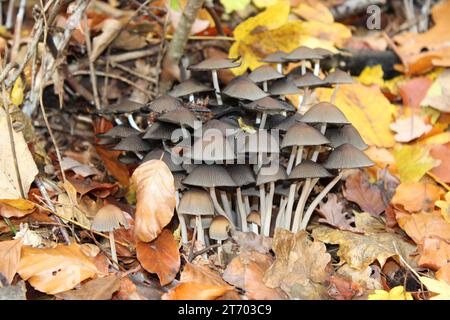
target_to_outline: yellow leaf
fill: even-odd
[[[334,18],[332,14],[328,8],[320,2],[316,2],[312,4],[308,3],[301,2],[296,8],[292,8],[292,12],[296,14],[302,18],[309,21],[312,20],[317,21],[328,24],[332,24],[334,22]]]
[[[17,271],[23,280],[27,280],[37,290],[50,294],[56,294],[73,288],[84,280],[94,277],[99,272],[92,259],[84,254],[81,250],[78,244],[74,243],[68,246],[66,245],[59,245],[54,248],[36,248],[25,246],[22,248],[21,257]]]
[[[445,196],[445,201],[443,200],[436,201],[435,204],[437,207],[441,209],[441,214],[445,220],[449,223],[450,223],[450,192],[447,192]]]
[[[395,113],[395,108],[382,93],[378,87],[367,87],[361,84],[353,84],[351,85],[342,85],[339,90],[336,96],[335,104],[346,116],[361,135],[365,142],[369,145],[380,147],[392,147],[395,142],[392,133],[389,128],[392,118]],[[330,101],[333,89],[320,88],[315,91],[320,101]]]
[[[438,295],[436,295],[430,298],[430,300],[450,300],[450,285],[444,281],[442,280],[437,280],[426,277],[420,277],[420,281],[426,286],[428,290]]]
[[[269,7],[264,11],[253,17],[246,20],[242,23],[238,25],[235,29],[233,33],[236,40],[238,41],[243,39],[258,27],[262,27],[268,30],[274,29],[279,27],[286,23],[288,18],[290,8],[290,4],[288,0],[284,0],[279,2],[274,5]]]
[[[366,66],[357,79],[361,83],[368,86],[375,84],[381,87],[385,84],[383,79],[384,73],[381,65],[377,65],[375,66]]]
[[[250,0],[237,0],[239,1],[233,0],[220,0],[220,3],[224,6],[226,13],[230,13],[234,11],[239,11],[243,10],[250,4]]]
[[[132,184],[136,191],[135,234],[140,241],[149,242],[158,237],[162,230],[171,220],[173,216],[175,207],[175,194],[174,179],[170,170],[164,162],[160,160],[150,160],[140,165],[134,172],[132,176]]]
[[[11,102],[16,106],[18,106],[22,104],[24,99],[24,85],[22,80],[21,77],[18,77],[14,84],[14,85],[11,92]]]
[[[384,290],[375,290],[375,293],[368,296],[368,300],[413,300],[411,293],[405,291],[403,286],[399,286],[392,288],[389,292]]]
[[[396,161],[397,167],[399,174],[401,182],[405,183],[410,182],[417,182],[430,170],[439,164],[438,161],[434,160],[429,154],[429,150],[426,149],[419,145],[403,145],[395,150],[394,150],[393,154]]]
[[[307,21],[303,23],[303,28],[305,33],[312,37],[323,40],[328,41],[334,44],[339,47],[343,47],[346,41],[351,38],[351,31],[348,27],[343,24],[339,23],[335,23],[329,24],[318,21]]]
[[[253,0],[254,5],[259,8],[264,8],[275,4],[280,0]],[[234,1],[238,2],[241,0],[235,0]]]

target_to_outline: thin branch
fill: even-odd
[[[90,58],[92,54],[92,47],[90,37],[90,33],[88,23],[87,15],[84,15],[84,20],[83,18],[84,26],[84,32],[87,51],[89,59],[90,78],[92,86],[93,93],[95,106],[97,110],[101,110],[97,84],[97,78],[95,74],[95,72],[94,61]]]

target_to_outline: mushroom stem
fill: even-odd
[[[276,66],[277,71],[281,74],[283,74],[282,63],[278,63]]]
[[[314,63],[314,69],[313,74],[318,77],[320,72],[320,60],[318,59],[319,60],[315,60]]]
[[[217,247],[218,261],[219,265],[222,265],[223,255],[222,241],[221,240],[217,240],[217,243],[220,245]]]
[[[210,195],[213,202],[214,207],[217,212],[221,215],[226,217],[226,218],[230,219],[226,213],[222,208],[219,203],[216,194],[215,189],[216,188],[213,187],[209,188]]]
[[[314,200],[308,208],[300,225],[300,230],[305,230],[312,214],[317,206],[321,201],[337,183],[342,177],[343,175],[342,171],[341,171],[338,176],[335,177],[319,194]]]
[[[140,152],[136,151],[134,152],[135,154],[139,159],[140,160],[142,160],[144,158],[144,154],[143,156]]]
[[[140,132],[141,132],[145,131],[141,129],[136,123],[134,119],[132,114],[131,113],[127,115],[128,123],[129,121],[130,126]]]
[[[303,93],[303,95],[299,94],[298,96],[299,98],[297,108],[297,112],[300,113],[300,110],[303,103],[304,95]]]
[[[222,105],[222,98],[220,92],[221,92],[220,89],[218,78],[217,70],[212,70],[212,75],[213,85],[215,89],[215,93],[218,105]]]
[[[297,152],[295,164],[296,166],[300,164],[302,161],[303,150],[303,146],[300,146],[297,148]]]
[[[266,209],[265,220],[263,224],[264,225],[264,229],[262,232],[263,235],[268,237],[270,233],[271,220],[272,216],[272,208],[273,200],[275,189],[275,182],[270,182],[269,193],[267,200]]]
[[[335,88],[330,99],[330,103],[334,104],[335,100],[336,100],[337,94],[340,88],[340,86],[341,85],[337,84],[336,83]]]
[[[191,93],[190,95],[189,93],[189,102],[194,103],[195,99],[194,96],[195,95]]]
[[[300,111],[302,108],[302,106],[305,106],[308,98],[309,91],[309,87],[305,87],[304,90],[303,97],[302,95],[301,104],[299,100],[299,106],[297,110],[297,112],[301,113],[300,112]]]
[[[260,207],[259,209],[261,217],[262,225],[264,221],[265,211],[265,198],[266,200],[265,185],[263,184],[259,186],[260,198]]]
[[[306,180],[304,185],[299,199],[297,205],[294,216],[294,218],[292,226],[292,232],[296,232],[300,223],[305,205],[310,191],[310,187],[312,179],[308,178]]]
[[[201,217],[198,215],[195,216],[196,221],[197,235],[197,239],[204,247],[206,244],[204,230],[202,226]]]
[[[314,162],[316,162],[319,154],[319,150],[320,146],[317,146],[312,155],[311,160]],[[325,135],[327,127],[327,125],[326,123],[322,123],[321,126],[320,133],[321,131],[322,135]]]
[[[249,198],[248,196],[244,196],[244,200],[245,208],[246,215],[248,215],[251,211],[250,203]]]
[[[298,147],[297,146],[293,146],[291,152],[288,162],[287,168],[286,170],[288,176],[291,173],[293,166]]]
[[[286,207],[287,201],[286,197],[282,197],[281,201],[280,202],[278,214],[275,223],[275,230],[283,225],[284,221],[284,215]]]
[[[114,122],[118,125],[122,125],[123,123],[121,119],[117,117],[114,117]]]
[[[301,63],[301,74],[304,75],[306,74],[306,60],[302,60]]]
[[[256,117],[255,122],[256,124],[260,124],[261,120],[261,113],[258,113]]]
[[[295,196],[296,189],[297,185],[296,183],[292,183],[290,186],[288,198],[285,211],[284,214],[284,226],[286,229],[290,229],[290,225],[291,221],[293,207]]]
[[[264,127],[266,123],[267,118],[267,114],[265,111],[262,115],[260,124],[259,128],[262,129],[264,129]]]
[[[188,238],[187,227],[186,222],[184,216],[177,211],[177,215],[179,220],[181,231],[182,244],[187,244],[189,243]],[[178,205],[180,200],[180,196],[179,191],[176,191],[176,207],[178,210]]]
[[[111,256],[113,261],[117,264],[118,264],[118,261],[117,256],[115,243],[114,232],[112,231],[110,232],[109,233],[109,237],[111,252]]]
[[[232,220],[232,222],[235,222],[235,220],[232,214],[231,206],[226,193],[225,191],[219,191],[222,203],[228,218]]]
[[[265,81],[263,83],[263,90],[264,92],[268,92],[268,83],[269,82]]]
[[[251,223],[250,226],[250,231],[258,235],[259,234],[258,227],[256,223]]]
[[[241,228],[242,232],[248,232],[247,223],[246,217],[247,215],[242,198],[241,188],[239,186],[236,190],[236,197],[238,208],[241,224]]]

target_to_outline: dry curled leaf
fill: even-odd
[[[157,274],[160,280],[162,286],[169,284],[174,279],[180,268],[180,256],[177,244],[171,231],[165,228],[158,237],[158,238],[149,243],[141,242],[137,242],[136,249],[137,258],[146,271]]]
[[[362,171],[358,171],[358,173],[347,178],[345,183],[345,187],[343,191],[344,197],[348,200],[357,203],[362,210],[370,213],[375,216],[379,216],[385,209],[385,204],[382,197],[381,191],[377,186],[370,183],[368,175]]]
[[[78,284],[84,280],[94,277],[98,272],[92,258],[85,255],[81,250],[78,244],[74,243],[68,246],[61,244],[53,248],[35,248],[24,246],[22,249],[21,257],[17,271],[22,279],[26,280],[37,290],[50,294],[54,294],[66,291],[72,289]]]
[[[267,255],[253,251],[251,252],[243,252],[229,263],[223,275],[224,280],[233,285],[244,290],[248,299],[251,300],[277,300],[284,297],[283,291],[276,289],[267,287],[263,281],[264,274],[273,262],[271,257]]]
[[[318,299],[322,297],[325,292],[321,284],[327,279],[328,274],[325,270],[332,257],[326,251],[325,245],[317,240],[313,241],[309,240],[306,232],[302,231],[295,234],[283,229],[277,229],[274,238],[273,247],[276,257],[276,259],[272,266],[268,269],[264,277],[264,281],[267,286],[271,288],[279,288],[288,294],[291,299]]]
[[[174,213],[175,203],[175,194],[174,179],[170,170],[164,162],[160,160],[150,160],[140,165],[134,172],[132,176],[132,182],[136,191],[135,235],[140,241],[149,242],[155,239],[160,234],[162,230],[171,220]]]
[[[356,229],[351,225],[354,221],[353,217],[349,216],[348,212],[343,212],[344,206],[342,202],[338,201],[338,198],[336,194],[329,194],[328,197],[327,202],[320,204],[318,211],[323,218],[318,219],[319,222],[324,223],[337,228],[341,230],[356,231]]]
[[[113,19],[107,19],[103,21],[102,32],[101,34],[93,38],[92,50],[90,58],[91,61],[95,61],[109,45],[116,37],[122,29],[122,24],[119,20]]]
[[[20,259],[23,242],[21,238],[16,240],[2,241],[0,243],[0,274],[4,275],[8,284],[12,284],[11,283],[17,271],[17,269]]]
[[[109,276],[92,280],[85,283],[78,289],[71,290],[63,292],[56,294],[57,297],[66,300],[110,300],[115,292],[119,290],[120,286],[120,277],[114,274]]]

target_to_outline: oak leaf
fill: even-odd
[[[240,255],[234,258],[228,265],[223,275],[224,280],[231,284],[244,290],[248,299],[251,300],[277,300],[284,297],[283,291],[272,288],[266,286],[263,281],[264,274],[273,262],[270,256],[253,251],[252,252],[242,251]]]
[[[392,132],[389,129],[389,125],[395,112],[395,108],[383,94],[378,87],[368,87],[361,84],[352,84],[350,85],[342,85],[337,93],[335,103],[361,135],[364,141],[369,145],[380,147],[392,147],[395,143]],[[315,91],[320,101],[330,101],[333,89],[320,88]]]
[[[27,280],[36,289],[42,292],[50,294],[54,294],[66,291],[72,289],[78,284],[84,280],[94,277],[98,272],[92,258],[85,255],[81,250],[78,244],[74,243],[68,246],[61,244],[53,248],[34,248],[26,246],[22,247],[21,257],[18,268],[18,272],[22,279]]]
[[[164,162],[160,160],[150,160],[138,166],[132,176],[132,184],[136,191],[136,196],[135,233],[136,237],[141,241],[145,242],[149,242],[157,238],[163,229],[171,220],[173,216],[175,205],[175,194],[174,179],[170,170]]]
[[[149,243],[139,241],[136,245],[136,250],[137,258],[145,270],[151,273],[156,273],[160,280],[161,285],[163,286],[168,284],[174,280],[180,268],[180,256],[177,244],[171,231],[165,228],[156,239]]]
[[[276,260],[267,271],[264,277],[264,281],[267,286],[271,288],[279,288],[288,294],[291,299],[319,299],[325,294],[324,288],[321,284],[327,279],[328,275],[326,268],[332,257],[326,252],[326,248],[324,244],[316,240],[312,241],[308,239],[308,235],[305,231],[301,231],[295,234],[283,229],[277,229],[274,237],[273,250],[276,256]]]
[[[344,206],[342,202],[338,201],[338,198],[336,194],[329,194],[328,197],[327,202],[321,203],[318,209],[319,214],[324,218],[317,219],[319,222],[324,223],[337,228],[341,230],[356,231],[356,229],[350,224],[354,223],[354,218],[347,212],[343,212]]]

